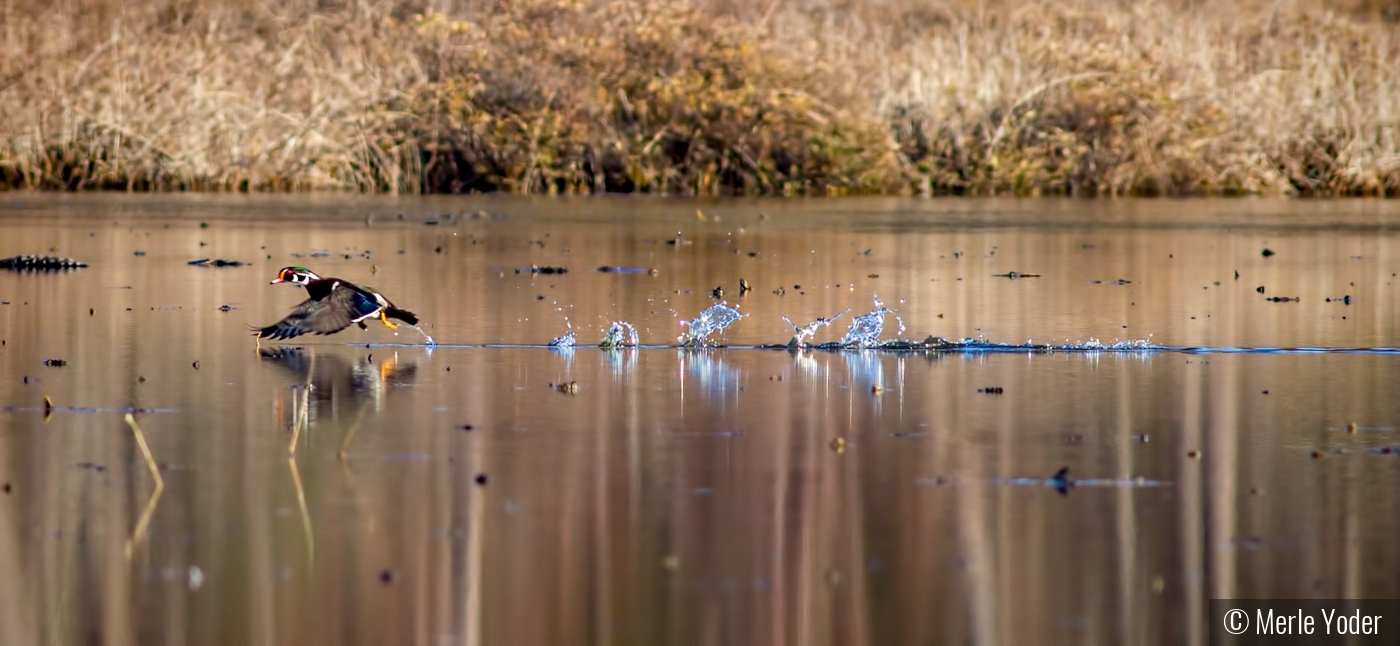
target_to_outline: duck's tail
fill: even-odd
[[[411,312],[393,307],[389,307],[384,311],[387,317],[396,319],[404,322],[410,325],[417,325],[419,321],[418,317]]]

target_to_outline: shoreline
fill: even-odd
[[[109,0],[55,8],[6,3],[0,47],[0,165],[0,190],[176,192],[457,193],[843,196],[862,195],[1141,197],[1400,197],[1400,31],[1380,2],[1369,17],[1330,10],[1321,0],[1188,11],[1190,0],[1150,0],[1126,6],[1106,0],[1076,0],[1048,8],[1025,0],[991,0],[932,8],[911,0],[840,10],[780,2],[681,3],[644,1],[472,3],[445,13],[414,13],[407,4],[273,10],[232,0],[201,0],[175,8],[127,9]]]

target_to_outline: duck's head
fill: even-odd
[[[276,279],[272,280],[269,284],[292,283],[304,286],[315,280],[320,280],[320,276],[306,268],[293,266],[281,269]]]

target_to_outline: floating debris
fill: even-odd
[[[242,261],[222,259],[213,259],[206,258],[196,260],[188,261],[187,265],[205,267],[238,267],[247,266],[250,264]]]
[[[1261,253],[1262,257],[1268,258],[1277,254],[1269,248],[1265,248]]]
[[[875,296],[874,300],[875,308],[872,312],[855,318],[852,323],[847,333],[838,344],[844,348],[872,348],[880,346],[879,337],[882,333],[885,315],[893,313]],[[902,320],[896,315],[899,326],[898,335],[902,335],[905,329]]]
[[[576,344],[576,338],[570,322],[566,318],[567,333],[563,336],[552,339],[548,345],[557,348],[573,348]]]
[[[1012,279],[1012,280],[1024,278],[1034,278],[1041,277],[1041,274],[1027,273],[1023,273],[1015,271],[1011,271],[1004,274],[993,274],[992,277],[998,277]]]
[[[10,258],[0,259],[0,269],[6,269],[16,271],[57,271],[88,267],[88,264],[69,258],[61,258],[49,256],[36,256],[23,255]]]
[[[721,331],[746,316],[724,303],[720,303],[705,309],[696,319],[689,321],[681,321],[680,324],[688,328],[686,332],[677,338],[677,343],[682,347],[689,347],[714,346],[714,342],[706,340],[709,335]]]
[[[1340,302],[1346,305],[1350,305],[1352,299],[1350,295],[1346,295],[1340,298],[1326,298],[1325,301],[1329,303],[1336,302]]]
[[[596,271],[603,273],[636,274],[648,274],[655,275],[657,270],[638,267],[606,266],[607,265],[596,268]]]
[[[618,321],[612,323],[599,344],[600,349],[612,349],[626,347],[636,347],[638,343],[638,336],[635,327],[630,323],[623,321]]]
[[[62,367],[67,365],[67,361],[62,359],[48,359],[43,362],[43,365],[51,367]]]
[[[579,391],[579,387],[577,383],[573,381],[569,381],[571,382],[555,384],[553,383],[549,384],[551,388],[566,394],[577,394]]]
[[[996,386],[989,387],[984,387],[977,390],[978,393],[989,394],[994,394],[999,395],[1004,393],[1004,387]]]
[[[814,337],[815,333],[822,327],[829,325],[846,313],[850,311],[848,309],[830,318],[819,318],[800,328],[794,324],[786,317],[782,317],[785,322],[794,329],[794,337],[788,342],[787,347],[792,348],[801,348],[806,346],[806,341]]]
[[[1301,302],[1301,297],[1285,297],[1278,296],[1274,297],[1269,297],[1265,298],[1266,301],[1271,302]]]
[[[711,298],[718,300],[723,299],[724,291],[722,286],[716,286],[711,292]]]
[[[1115,280],[1094,280],[1090,281],[1090,284],[1119,285],[1126,285],[1131,283],[1131,281],[1123,279],[1117,279]]]
[[[743,298],[747,293],[753,289],[746,279],[741,278],[739,282],[740,293],[740,297]]]
[[[564,274],[568,272],[568,268],[549,266],[541,267],[536,265],[532,265],[527,268],[520,268],[515,270],[516,274],[526,273],[535,274]]]

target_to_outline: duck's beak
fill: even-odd
[[[280,276],[277,278],[272,280],[269,284],[277,284],[285,282]]]

